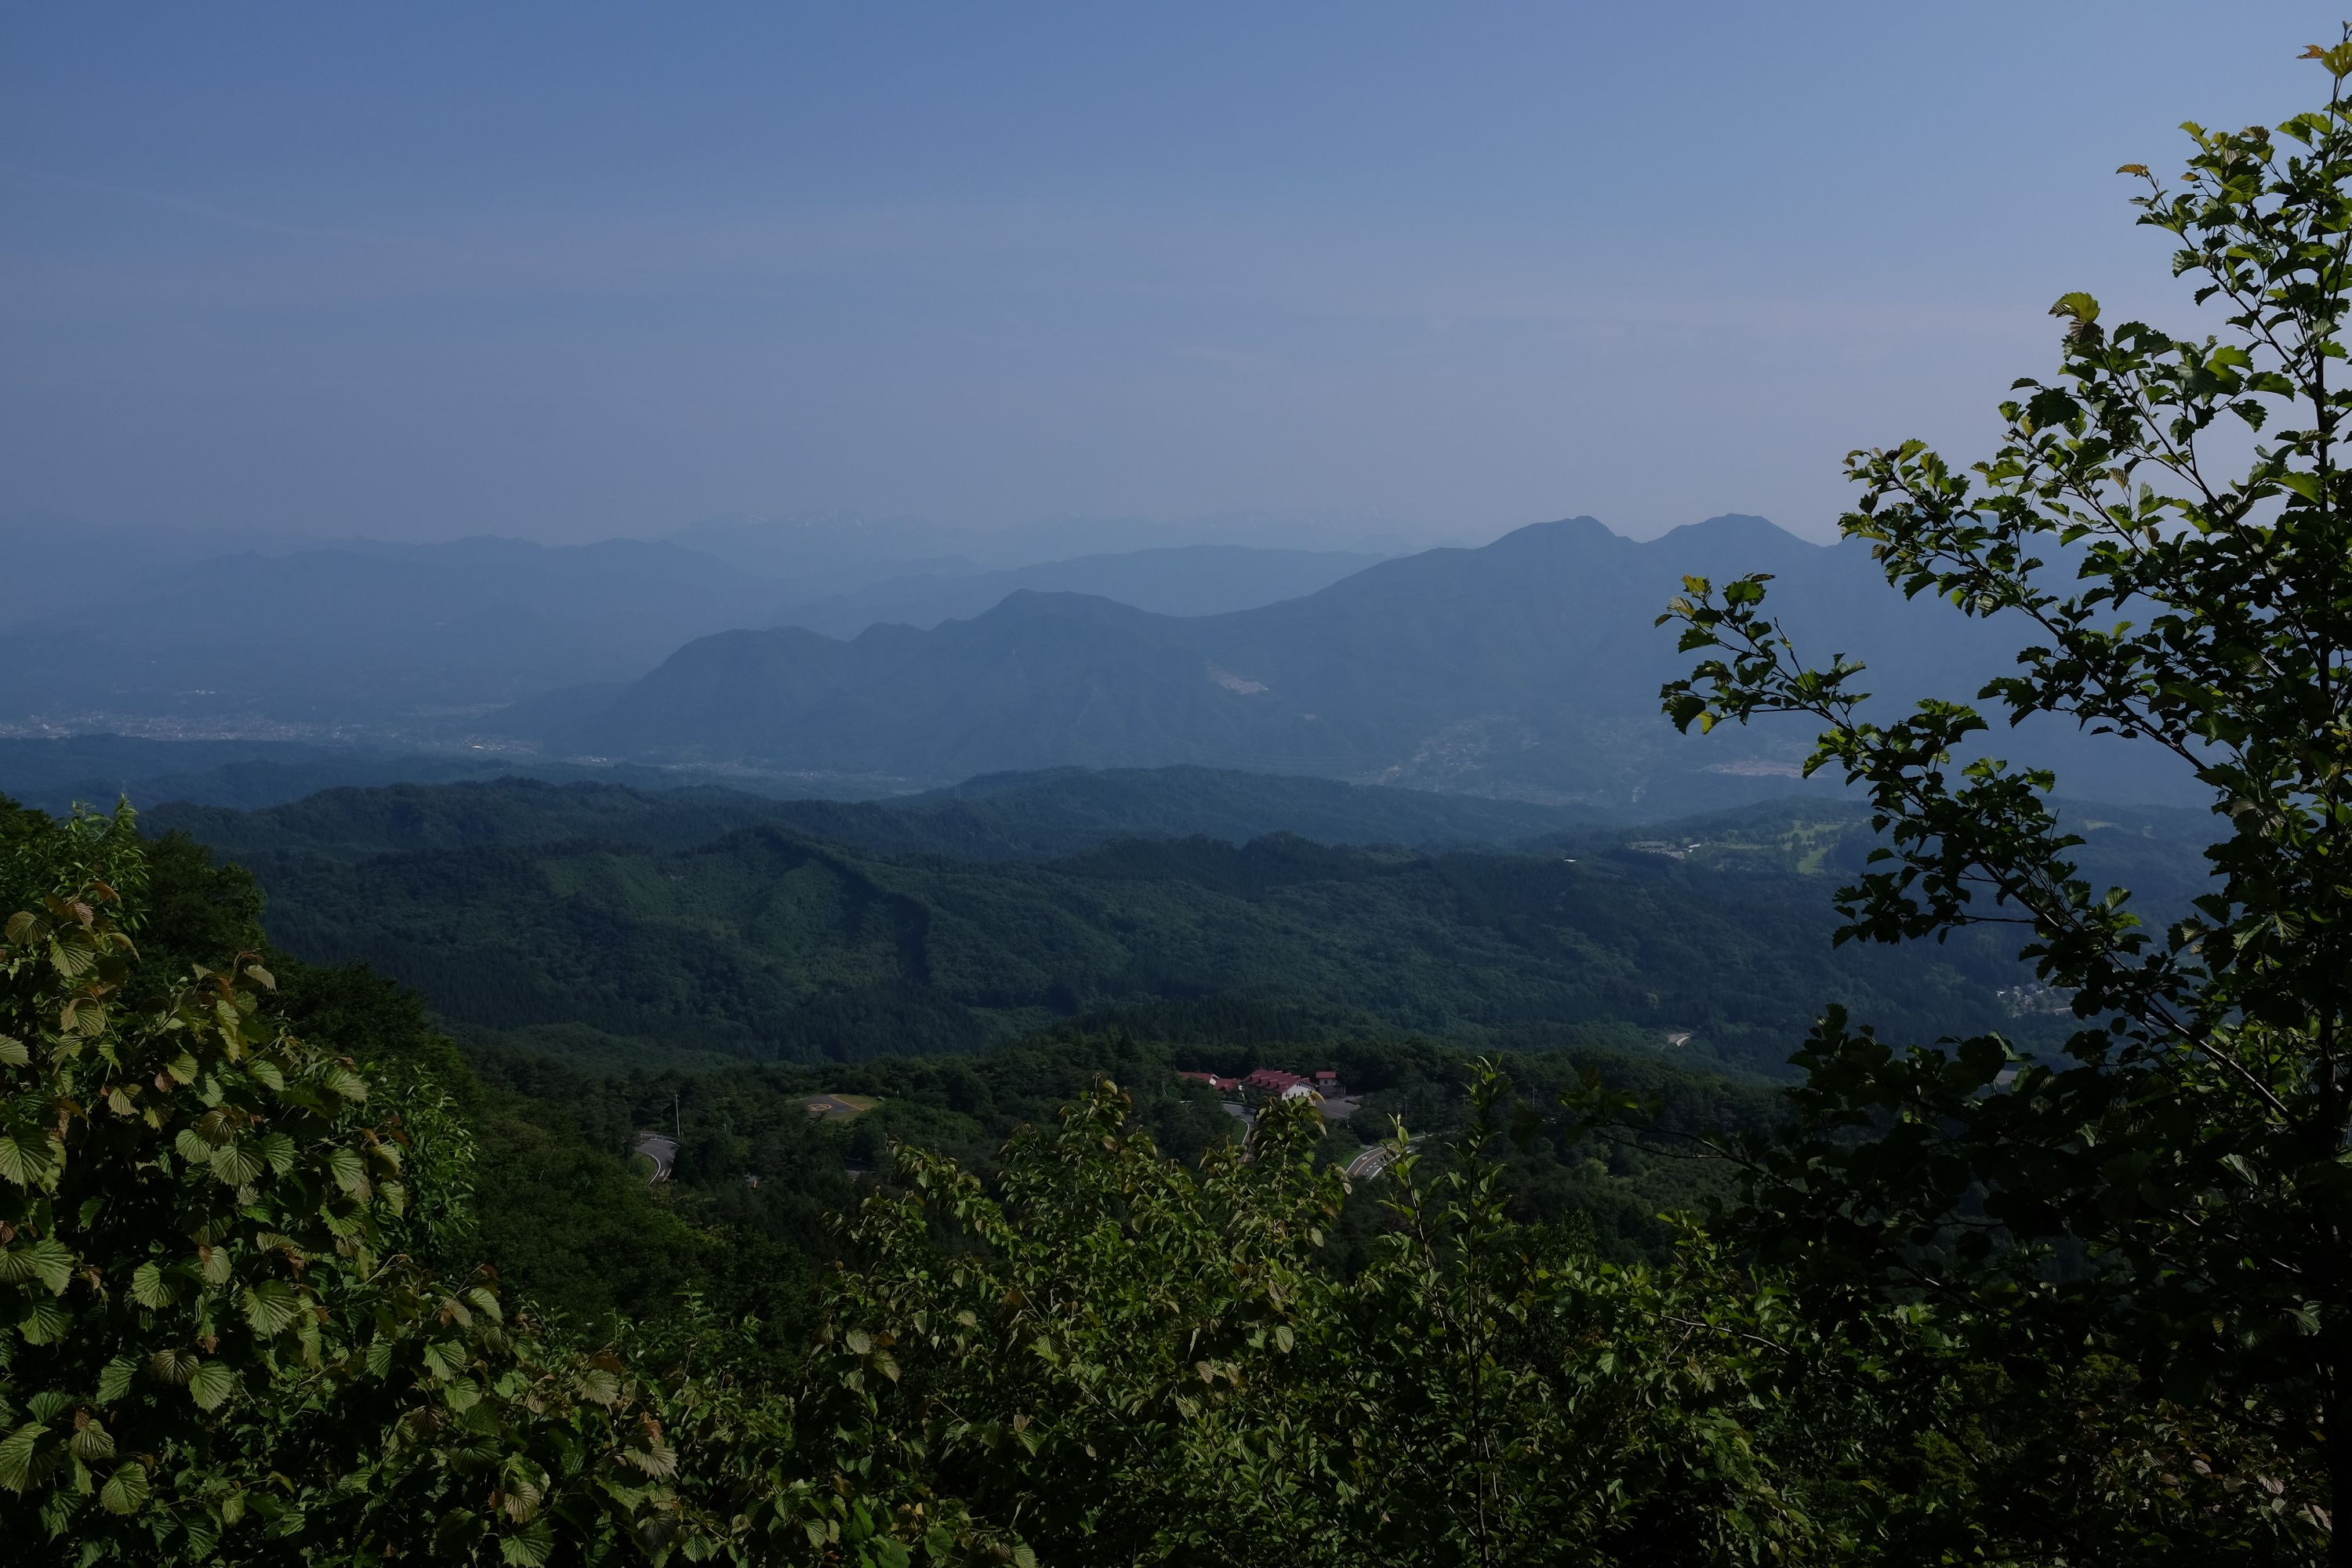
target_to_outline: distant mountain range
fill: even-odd
[[[2007,664],[2028,628],[1989,626],[1890,591],[1863,547],[1811,545],[1758,518],[1731,516],[1636,543],[1586,517],[1524,528],[1479,549],[1441,548],[1397,557],[1210,540],[997,566],[918,552],[984,537],[1007,553],[1068,545],[1083,526],[1057,523],[992,536],[914,523],[708,524],[670,540],[553,548],[501,539],[288,550],[257,538],[243,553],[187,559],[179,541],[87,592],[91,566],[37,529],[0,605],[0,731],[342,742],[321,752],[131,763],[113,756],[61,776],[33,763],[45,789],[157,780],[257,805],[328,784],[487,776],[520,765],[545,776],[672,783],[744,778],[774,794],[901,795],[999,771],[1197,765],[1547,801],[1611,816],[1674,815],[1790,793],[1810,736],[1797,723],[1686,740],[1658,717],[1657,687],[1689,666],[1654,618],[1687,574],[1774,573],[1773,605],[1809,658],[1859,654],[1885,700],[1969,695]],[[2069,792],[2106,800],[2176,800],[2179,771],[2043,726],[2000,747],[2061,767]],[[233,765],[246,770],[232,782],[187,776]]]
[[[0,552],[11,564],[0,586],[0,725],[44,721],[53,728],[83,731],[142,721],[265,733],[268,725],[299,726],[310,734],[362,729],[380,739],[417,740],[446,731],[454,718],[584,681],[622,681],[643,675],[686,642],[720,630],[794,622],[851,636],[881,620],[927,626],[983,611],[1024,586],[1102,595],[1176,615],[1224,612],[1310,592],[1380,558],[1370,554],[1200,545],[983,569],[961,557],[911,572],[918,539],[871,538],[869,559],[845,548],[772,575],[677,542],[622,540],[559,548],[494,537],[422,545],[358,542],[309,548],[249,537],[221,536],[233,553],[204,553],[207,536],[176,537],[163,530],[79,536],[66,529],[0,527]]]
[[[885,563],[897,563],[897,575],[919,570],[950,575],[1105,554],[1207,546],[1389,556],[1449,542],[1446,534],[1365,515],[1263,515],[1244,513],[1187,519],[1060,517],[1000,529],[983,530],[904,517],[877,519],[839,515],[710,519],[677,530],[667,539],[758,574],[800,582],[849,577]]]
[[[1890,703],[1932,694],[1967,697],[2009,663],[2024,628],[1969,620],[1934,600],[1903,600],[1861,545],[1814,546],[1756,518],[1733,515],[1636,543],[1586,517],[1523,528],[1481,549],[1440,549],[1378,563],[1308,595],[1228,615],[1175,617],[1081,595],[1015,592],[985,614],[924,630],[877,625],[845,641],[798,627],[732,631],[691,642],[638,681],[555,694],[485,721],[485,729],[537,742],[554,754],[650,762],[740,762],[902,787],[1045,766],[1150,767],[1182,763],[1625,808],[1696,809],[1790,790],[1810,734],[1790,724],[1696,740],[1677,737],[1657,714],[1657,688],[1690,663],[1654,620],[1687,574],[1774,574],[1772,603],[1802,653],[1821,662],[1843,651],[1868,658],[1871,688]],[[2175,781],[2123,747],[2089,748],[2053,725],[2019,739],[2014,751],[2067,766],[2074,793],[2122,800],[2174,798]]]

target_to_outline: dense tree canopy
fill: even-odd
[[[1073,1038],[999,1078],[943,1063],[933,1131],[973,1150],[985,1176],[899,1142],[892,1174],[817,1244],[835,1264],[785,1327],[648,1290],[643,1322],[548,1318],[468,1258],[495,1248],[515,1177],[478,1148],[470,1119],[509,1139],[492,1089],[434,1077],[466,1070],[407,1022],[414,1005],[359,975],[301,971],[285,989],[252,952],[188,968],[176,987],[146,972],[181,936],[147,911],[221,907],[148,892],[157,870],[123,815],[59,823],[12,816],[7,865],[5,1279],[12,1326],[1,1369],[0,1504],[38,1560],[944,1563],[1909,1560],[1957,1540],[1990,1560],[2087,1558],[2113,1530],[2185,1543],[2257,1540],[2268,1505],[2163,1468],[2202,1432],[2150,1412],[2127,1365],[2100,1360],[2029,1387],[1916,1306],[1885,1305],[1831,1320],[1695,1229],[1616,1262],[1604,1258],[1591,1194],[1544,1203],[1541,1172],[1625,1151],[1541,1154],[1563,1136],[1490,1064],[1439,1092],[1466,1064],[1440,1047],[1360,1054],[1348,1069],[1403,1108],[1456,1113],[1458,1134],[1430,1142],[1394,1130],[1389,1173],[1351,1195],[1304,1102],[1267,1110],[1248,1142],[1201,1137],[1194,1158],[1169,1160],[1123,1090],[1101,1080],[997,1148],[954,1128],[1044,1071],[1118,1060],[1168,1083],[1161,1047]],[[694,1154],[717,1178],[682,1215],[640,1196],[621,1213],[676,1227],[682,1275],[730,1283],[709,1261],[760,1232],[722,1203],[756,1094],[712,1122]],[[1672,1071],[1616,1081],[1659,1093],[1684,1131],[1718,1126],[1729,1101]],[[1151,1090],[1152,1119],[1182,1139],[1231,1120],[1174,1088]],[[294,1031],[296,1018],[349,1026],[360,1056]]]

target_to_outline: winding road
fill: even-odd
[[[1382,1174],[1397,1156],[1397,1151],[1389,1142],[1367,1146],[1345,1169],[1344,1173],[1352,1180],[1366,1180]],[[1427,1134],[1412,1137],[1405,1145],[1408,1151],[1417,1147],[1426,1140]]]

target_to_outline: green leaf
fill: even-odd
[[[593,1404],[609,1407],[620,1400],[622,1390],[617,1373],[606,1368],[593,1367],[581,1374],[579,1386],[581,1396]]]
[[[52,936],[50,945],[51,963],[58,973],[68,978],[77,978],[89,971],[97,960],[97,944],[92,933],[77,926],[68,926]]]
[[[55,1342],[65,1336],[70,1322],[70,1315],[55,1297],[33,1297],[27,1300],[17,1320],[17,1328],[26,1342],[37,1345]]]
[[[329,1169],[338,1186],[347,1194],[356,1196],[364,1196],[368,1184],[363,1159],[357,1151],[348,1148],[336,1148],[329,1156]]]
[[[10,1131],[0,1134],[0,1177],[18,1186],[28,1186],[36,1184],[47,1173],[51,1163],[50,1147],[45,1133]]]
[[[196,1368],[188,1384],[190,1393],[199,1407],[209,1412],[217,1409],[236,1393],[238,1382],[236,1373],[226,1363],[215,1360],[204,1363]]]
[[[100,1502],[107,1510],[119,1515],[133,1514],[143,1507],[150,1496],[149,1479],[145,1468],[135,1461],[120,1467],[100,1492]]]
[[[21,1495],[30,1484],[32,1464],[40,1440],[50,1429],[46,1426],[37,1422],[20,1426],[0,1442],[0,1486]]]
[[[256,1140],[256,1149],[276,1174],[282,1176],[291,1170],[296,1159],[296,1150],[292,1138],[283,1131],[272,1131]]]
[[[519,1529],[503,1533],[499,1536],[499,1549],[503,1562],[520,1568],[541,1568],[552,1556],[554,1535],[547,1519],[543,1516],[535,1518]]]
[[[77,1260],[73,1252],[51,1236],[0,1254],[0,1280],[15,1282],[37,1277],[54,1293],[62,1293],[68,1283]]]
[[[242,1295],[247,1320],[257,1334],[265,1339],[274,1338],[287,1328],[302,1310],[304,1303],[302,1294],[289,1282],[273,1279],[263,1281],[248,1288]]]
[[[0,1033],[0,1065],[14,1067],[29,1066],[30,1058],[28,1048],[24,1041],[12,1036]]]
[[[161,1310],[173,1305],[176,1300],[177,1292],[173,1282],[157,1263],[150,1261],[140,1266],[134,1272],[131,1286],[131,1294],[136,1304],[152,1310]]]
[[[68,1440],[68,1447],[76,1458],[93,1466],[113,1458],[115,1454],[115,1442],[101,1422],[89,1418],[79,1422]]]
[[[128,1390],[137,1369],[136,1358],[127,1355],[119,1355],[107,1363],[100,1372],[96,1397],[99,1404],[109,1404],[121,1397]]]
[[[654,1479],[666,1479],[675,1474],[677,1463],[677,1451],[666,1443],[656,1440],[648,1442],[642,1449],[623,1449],[618,1457],[624,1462],[629,1464]]]
[[[257,1181],[267,1167],[261,1152],[249,1142],[239,1142],[225,1145],[212,1152],[210,1162],[213,1173],[223,1184],[234,1187],[248,1185]]]

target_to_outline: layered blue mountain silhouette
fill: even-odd
[[[1813,545],[1756,517],[1727,516],[1635,542],[1585,517],[1527,526],[1486,545],[1396,555],[1202,542],[989,569],[912,554],[975,536],[909,527],[705,530],[730,551],[766,548],[796,574],[780,578],[674,541],[551,548],[509,540],[278,549],[163,563],[105,603],[19,590],[0,610],[0,731],[323,742],[458,756],[430,770],[290,755],[276,762],[341,783],[472,775],[498,758],[551,770],[640,768],[789,780],[805,793],[877,794],[937,787],[980,773],[1060,767],[1243,769],[1668,815],[1794,790],[1811,737],[1801,723],[1685,739],[1658,715],[1658,687],[1690,666],[1656,617],[1687,576],[1771,573],[1771,604],[1806,658],[1861,654],[1882,703],[1971,695],[2006,665],[2032,628],[1973,621],[1931,597],[1906,601],[1859,544]],[[2063,768],[2068,790],[2099,799],[2170,800],[2179,775],[2118,747],[2085,748],[2054,723],[1995,745]],[[146,776],[184,773],[193,763],[138,762]]]
[[[1812,545],[1757,517],[1728,516],[1634,542],[1584,517],[1525,527],[1481,549],[1437,549],[1379,563],[1303,597],[1218,616],[1161,616],[1097,596],[1018,591],[983,614],[929,629],[877,625],[845,640],[798,627],[731,631],[690,642],[638,681],[525,702],[486,722],[560,753],[672,763],[730,762],[919,787],[993,771],[1057,766],[1139,767],[1194,763],[1563,801],[1691,806],[1790,789],[1811,736],[1790,725],[1707,738],[1680,738],[1658,717],[1657,689],[1690,664],[1655,618],[1686,576],[1772,573],[1771,602],[1801,653],[1822,663],[1838,652],[1873,652],[1869,686],[1883,703],[1972,694],[2011,658],[2022,627],[1971,620],[1932,598],[1910,602],[1890,589],[1863,545]],[[2105,798],[2164,798],[2165,780],[2141,767],[2108,765],[2070,787]],[[2052,725],[2020,741],[2035,757],[2082,764],[2089,758]]]

